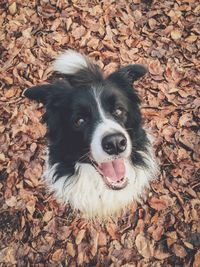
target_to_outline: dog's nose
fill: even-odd
[[[125,151],[127,144],[127,140],[125,136],[123,134],[119,133],[114,133],[116,134],[112,134],[105,136],[102,140],[102,147],[105,152],[110,155],[117,155],[122,152]]]

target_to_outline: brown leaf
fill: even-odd
[[[72,257],[74,257],[76,254],[76,252],[72,243],[70,242],[68,242],[67,245],[66,250],[67,254],[68,254]]]
[[[125,249],[123,248],[119,250],[115,249],[112,251],[111,256],[112,259],[115,258],[119,261],[123,261],[122,260],[126,262],[129,262],[133,260],[135,255],[135,251],[132,249]]]
[[[143,257],[148,259],[152,257],[153,256],[154,246],[153,242],[152,242],[143,235],[145,234],[138,234],[135,240],[135,244],[138,250],[138,251]]]
[[[161,239],[163,232],[164,234],[164,230],[163,226],[159,226],[155,229],[154,230],[152,236],[155,241],[159,241]]]
[[[200,250],[198,250],[195,255],[193,265],[193,267],[199,267],[200,259]]]
[[[182,115],[179,119],[179,123],[180,127],[186,126],[184,127],[189,127],[193,125],[196,125],[196,123],[194,122],[192,114],[186,113]]]
[[[1,250],[0,251],[0,258],[2,263],[6,263],[10,265],[10,264],[15,265],[17,263],[16,256],[16,252],[13,247],[7,247]]]
[[[52,260],[56,262],[61,261],[61,259],[63,255],[63,249],[57,249],[53,254],[52,256]]]
[[[157,23],[157,21],[155,19],[151,18],[150,18],[148,22],[149,25],[151,29],[154,29]]]
[[[57,231],[57,225],[56,220],[54,217],[53,220],[52,218],[44,228],[44,230],[48,232],[49,233],[55,234]]]
[[[87,230],[83,229],[79,231],[76,237],[75,243],[78,245],[80,244],[85,236],[86,231]]]
[[[186,41],[190,43],[194,43],[197,39],[197,36],[193,35],[192,35],[188,37],[187,36]]]
[[[106,225],[106,229],[110,236],[111,236],[113,240],[118,239],[119,235],[118,234],[116,225],[113,223],[109,223]]]
[[[94,49],[97,49],[99,44],[99,39],[95,38],[90,39],[87,43],[87,47],[88,46]]]
[[[105,233],[104,232],[100,232],[99,234],[98,243],[99,246],[106,246],[107,244],[107,237]]]
[[[29,212],[32,216],[35,211],[35,207],[36,203],[35,199],[33,199],[29,201],[26,203],[26,208]]]
[[[163,67],[158,59],[150,61],[149,65],[148,66],[149,72],[154,75],[162,74],[163,72]]]
[[[159,249],[155,249],[154,254],[153,253],[154,258],[161,260],[163,260],[171,256],[169,253],[165,252],[163,252],[163,251]]]
[[[17,7],[16,2],[14,2],[10,5],[9,5],[8,9],[9,9],[10,14],[13,15],[17,12]]]
[[[166,141],[171,142],[171,139],[175,132],[176,132],[176,128],[172,126],[166,125],[168,126],[166,126],[162,129],[162,133],[164,137],[166,140]]]
[[[17,202],[17,200],[15,196],[10,196],[12,197],[8,199],[4,202],[10,207],[12,207],[16,206]]]
[[[177,40],[181,38],[182,35],[180,31],[178,30],[172,30],[171,33],[171,37],[173,40]]]
[[[183,258],[187,255],[186,251],[184,247],[178,244],[174,244],[173,247],[173,251],[176,255],[178,257]]]
[[[69,226],[62,226],[58,228],[57,231],[57,235],[59,240],[66,240],[70,235],[72,231]]]
[[[50,221],[53,216],[53,211],[48,211],[44,214],[43,219],[43,221],[46,222]]]
[[[142,18],[142,14],[141,11],[139,11],[138,9],[134,11],[133,14],[133,15],[136,20],[136,21],[141,19]]]
[[[12,88],[8,90],[7,90],[5,94],[6,99],[7,98],[11,98],[15,96],[17,91],[16,88]]]
[[[79,26],[81,27],[78,27],[74,30],[73,30],[72,34],[75,38],[76,40],[81,38],[86,32],[86,30],[83,26]]]
[[[153,197],[148,201],[150,206],[154,209],[159,211],[161,210],[165,210],[167,208],[167,204],[165,200],[154,197]]]

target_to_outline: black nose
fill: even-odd
[[[114,133],[116,134],[112,134],[105,136],[102,140],[102,147],[105,152],[110,155],[117,155],[122,152],[125,151],[127,144],[127,140],[123,134],[119,133]]]

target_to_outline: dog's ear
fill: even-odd
[[[62,95],[70,89],[71,87],[67,81],[56,81],[55,83],[51,84],[45,84],[32,87],[27,89],[23,92],[23,96],[24,96],[32,100],[34,100],[40,102],[44,104],[47,104],[48,99],[52,98],[54,95],[56,99],[58,97],[56,96]]]
[[[24,96],[32,100],[39,101],[37,102],[42,102],[44,104],[46,103],[49,96],[53,91],[54,90],[54,86],[51,84],[46,84],[42,85],[34,86],[30,88],[24,90],[23,95]]]
[[[144,76],[147,72],[148,71],[146,67],[142,65],[138,64],[133,64],[131,65],[130,65],[123,67],[120,69],[114,72],[110,75],[108,77],[109,80],[119,83],[124,82],[128,82],[131,86],[133,82],[139,79]]]

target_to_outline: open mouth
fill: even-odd
[[[92,163],[92,164],[102,177],[106,185],[111,189],[118,190],[122,189],[127,186],[128,181],[126,177],[125,176],[125,168],[124,159],[120,158],[119,158],[112,161],[105,162],[100,164],[98,164],[91,159]]]

